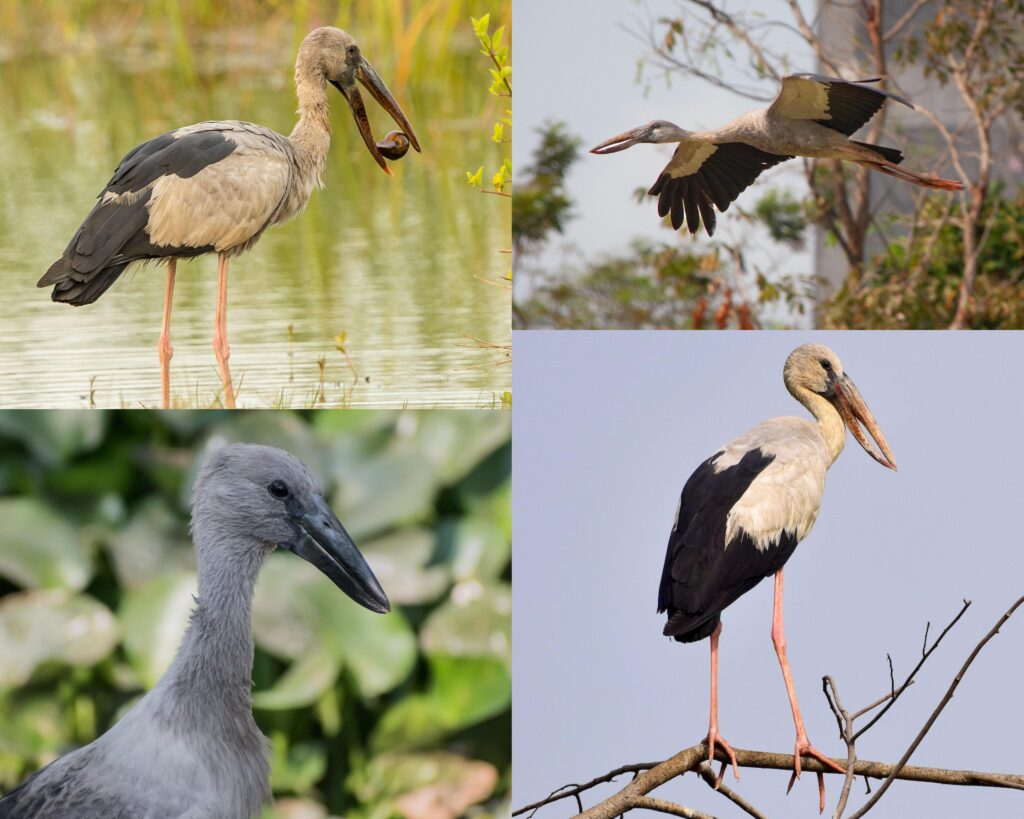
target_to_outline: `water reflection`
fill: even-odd
[[[288,225],[269,230],[251,252],[232,260],[228,325],[240,406],[490,406],[512,381],[503,351],[483,349],[474,339],[506,345],[510,341],[508,292],[483,282],[506,276],[510,227],[504,202],[475,192],[465,184],[465,168],[500,163],[498,147],[489,141],[489,123],[503,104],[486,93],[487,67],[469,39],[459,40],[432,65],[430,56],[417,55],[404,88],[393,82],[397,67],[386,49],[360,36],[364,52],[395,92],[417,130],[424,151],[392,164],[397,178],[387,179],[364,149],[343,99],[332,99],[333,144],[328,158],[326,190],[315,192],[306,212]],[[213,32],[193,56],[195,83],[184,83],[172,55],[137,47],[91,48],[53,54],[20,54],[0,63],[0,328],[0,404],[7,406],[157,406],[160,392],[156,347],[163,297],[163,267],[141,268],[124,276],[95,305],[73,308],[54,303],[33,284],[61,252],[123,154],[137,143],[177,126],[207,118],[235,118],[257,122],[287,133],[294,123],[295,99],[289,76],[295,50],[290,45]],[[174,305],[172,393],[180,405],[209,406],[216,402],[219,380],[211,346],[216,284],[216,258],[179,263]],[[370,114],[378,138],[393,126],[376,105]],[[341,332],[359,378],[355,379],[333,339]]]

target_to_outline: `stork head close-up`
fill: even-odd
[[[386,173],[392,174],[384,158],[396,159],[404,155],[386,147],[384,152],[374,139],[364,104],[358,86],[361,83],[400,127],[401,133],[417,152],[421,150],[412,125],[383,81],[363,55],[354,37],[341,29],[330,27],[321,27],[309,33],[301,44],[296,63],[296,79],[300,86],[304,77],[320,78],[332,84],[346,99],[365,145],[375,160]],[[388,134],[389,142],[396,141],[394,135]]]
[[[679,142],[692,134],[667,120],[653,120],[641,126],[634,128],[610,138],[602,142],[589,151],[594,154],[607,154],[621,151],[638,144],[651,143],[666,143]]]
[[[893,470],[897,469],[894,455],[874,417],[851,378],[846,374],[838,356],[826,346],[812,343],[800,346],[789,355],[784,366],[784,382],[790,393],[817,416],[815,397],[826,400],[838,414],[842,421],[865,451],[880,464]],[[877,449],[865,433],[865,429],[876,445]]]
[[[277,547],[292,552],[313,565],[356,602],[372,611],[383,613],[390,611],[390,604],[375,575],[325,499],[319,481],[300,459],[282,450],[256,444],[231,444],[216,451],[208,457],[197,478],[194,491],[192,525],[199,563],[218,561],[224,550],[247,551],[257,569],[263,558]],[[237,556],[237,565],[245,565],[245,554]]]

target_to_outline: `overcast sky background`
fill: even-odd
[[[667,541],[681,488],[692,471],[719,446],[770,416],[806,414],[781,384],[784,359],[799,343],[822,340],[838,353],[885,433],[901,469],[894,473],[874,462],[849,435],[846,449],[829,473],[821,516],[786,568],[786,629],[795,682],[812,743],[830,755],[846,755],[820,688],[823,674],[835,676],[846,706],[855,711],[889,689],[886,653],[892,654],[898,681],[918,659],[927,620],[935,636],[968,597],[975,602],[897,705],[859,743],[860,758],[895,762],[909,745],[972,648],[1024,589],[1021,527],[1024,384],[1019,376],[1024,333],[761,333],[595,333],[517,332],[516,339],[514,438],[516,557],[514,565],[514,808],[539,798],[565,783],[584,781],[626,763],[666,758],[707,734],[708,641],[683,646],[664,638],[655,600]],[[1019,740],[1024,615],[1020,612],[984,650],[910,764],[1021,773],[1024,762]],[[770,636],[772,584],[766,580],[725,611],[720,666],[720,728],[735,746],[790,753],[795,734]],[[896,782],[870,817],[1021,816],[1023,802],[1019,792]],[[787,798],[785,772],[744,770],[736,789],[772,817],[816,817],[816,777],[806,774]],[[662,787],[657,794],[724,818],[744,815],[691,775]],[[541,819],[571,816],[576,810],[571,800],[543,809]],[[841,779],[828,777],[826,816],[834,807]],[[614,791],[612,785],[588,793],[586,806]],[[854,785],[852,806],[863,802],[863,780]]]
[[[603,253],[626,249],[633,238],[641,236],[671,242],[673,233],[661,226],[654,196],[639,204],[632,195],[637,187],[649,188],[671,156],[672,146],[639,146],[612,155],[594,156],[585,150],[612,136],[653,119],[668,119],[691,131],[717,127],[761,104],[677,75],[668,86],[663,77],[647,71],[648,83],[638,84],[638,61],[649,49],[625,28],[646,30],[651,19],[677,15],[680,5],[672,0],[556,0],[515,0],[514,10],[516,88],[513,153],[514,167],[521,173],[538,143],[536,129],[548,120],[564,120],[571,134],[581,137],[584,150],[567,183],[576,210],[564,237],[555,239],[541,258],[548,269],[557,266],[568,244],[577,247],[588,260]],[[739,201],[749,210],[771,184],[791,188],[801,195],[806,189],[800,164],[793,161],[765,174]],[[775,249],[770,253],[753,251],[751,260],[763,266],[785,263],[786,273],[811,273],[811,253]],[[816,64],[794,36],[780,28],[774,29],[772,45],[790,52],[793,71],[813,71]],[[735,0],[727,5],[731,12],[747,12],[790,21],[789,11],[781,0]],[[749,224],[727,218],[719,219],[716,236],[734,241],[750,230]],[[722,62],[724,79],[749,83],[731,62]],[[766,79],[764,89],[773,94],[775,85]]]

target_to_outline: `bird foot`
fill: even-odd
[[[824,765],[831,768],[838,773],[845,774],[845,770],[831,759],[812,746],[806,736],[797,738],[794,751],[794,770],[790,778],[787,788],[787,796],[801,773],[801,756],[806,755],[816,759]],[[824,776],[822,772],[816,772],[819,796],[819,814],[824,811],[825,803],[825,797]]]
[[[733,770],[734,778],[739,781],[740,777],[737,760],[735,753],[729,744],[718,732],[716,728],[711,728],[705,740],[708,750],[708,759],[709,763],[713,763],[715,758],[715,743],[719,745],[727,756]],[[717,790],[723,779],[726,768],[724,761],[716,779],[715,788]]]

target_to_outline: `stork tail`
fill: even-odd
[[[884,157],[887,161],[894,164],[898,164],[902,162],[904,158],[902,153],[898,149],[867,143],[859,142],[854,140],[853,143],[857,145],[877,153]]]
[[[67,255],[52,264],[37,283],[38,287],[54,286],[50,298],[55,302],[62,302],[77,306],[93,303],[116,281],[128,265],[127,262],[110,266],[84,276],[75,272]]]

